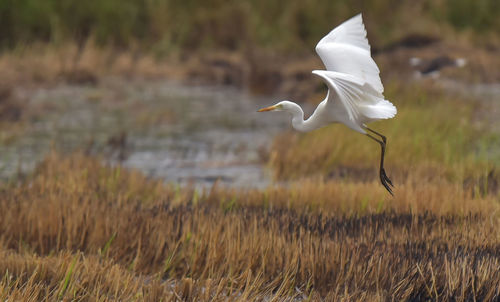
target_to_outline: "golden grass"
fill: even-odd
[[[496,231],[500,225],[498,197],[474,195],[445,180],[419,187],[411,177],[399,190],[397,197],[391,201],[376,182],[354,183],[310,181],[293,184],[286,188],[270,188],[266,190],[232,191],[216,187],[206,192],[163,185],[136,172],[103,165],[78,153],[65,158],[53,152],[39,167],[33,176],[23,182],[4,185],[0,192],[0,288],[0,297],[7,301],[112,300],[167,301],[185,300],[208,301],[288,301],[293,299],[374,301],[385,300],[442,300],[465,301],[473,299],[491,301],[500,297],[500,237]]]
[[[0,299],[7,301],[113,300],[166,301],[186,300],[205,301],[237,301],[344,300],[363,301],[432,299],[445,301],[494,300],[500,298],[500,243],[499,162],[489,143],[497,139],[476,118],[484,108],[479,102],[451,97],[436,89],[397,86],[388,84],[386,96],[398,106],[399,114],[395,119],[373,125],[389,138],[386,167],[396,186],[394,199],[386,192],[377,179],[378,145],[364,137],[338,125],[303,135],[287,133],[278,137],[271,151],[269,164],[279,179],[292,180],[285,185],[272,186],[264,190],[232,190],[216,186],[204,192],[150,180],[138,172],[109,166],[78,153],[67,157],[52,152],[38,167],[32,177],[0,186]],[[70,50],[58,59],[51,50],[31,58],[21,65],[25,55],[7,54],[0,59],[0,66],[26,66],[18,70],[3,68],[17,74],[12,80],[43,70],[48,79],[58,81],[68,61]],[[107,66],[97,49],[87,48],[78,67]],[[96,70],[96,74],[120,72],[133,65],[126,53],[112,71]],[[135,65],[152,75],[163,67],[146,58]],[[303,67],[289,73],[299,74]],[[39,60],[40,65],[27,63]]]
[[[463,184],[467,180],[481,187],[479,180],[491,171],[495,171],[499,160],[498,154],[487,151],[487,141],[491,140],[490,125],[473,119],[483,106],[480,102],[448,95],[435,88],[431,89],[413,86],[401,86],[389,85],[385,96],[398,107],[398,115],[393,119],[372,124],[371,128],[384,134],[388,140],[386,159],[386,169],[399,186],[404,184],[408,176],[421,180],[421,183],[431,183],[434,178],[448,178],[450,182]],[[310,175],[333,177],[342,172],[344,177],[365,180],[376,179],[380,153],[380,149],[377,143],[338,124],[309,133],[303,134],[292,132],[283,134],[277,137],[271,150],[269,163],[278,179],[295,179]]]
[[[0,186],[0,300],[5,301],[337,301],[424,301],[495,301],[500,299],[500,214],[498,153],[491,152],[488,140],[497,139],[475,119],[483,105],[473,101],[454,98],[434,89],[387,85],[386,95],[400,109],[397,118],[372,126],[389,137],[386,167],[396,186],[395,198],[390,197],[377,180],[378,144],[339,125],[302,135],[287,133],[278,137],[271,151],[269,164],[278,178],[291,181],[262,190],[232,190],[216,186],[203,192],[150,180],[137,171],[103,165],[100,161],[78,153],[65,157],[52,152],[29,178]],[[236,15],[230,10],[202,11],[193,17],[195,30],[186,32],[173,46],[161,41],[152,50],[144,51],[145,42],[130,40],[126,47],[98,47],[92,39],[79,49],[70,38],[55,43],[18,45],[0,57],[0,77],[7,88],[22,83],[91,82],[108,75],[156,77],[237,85],[263,93],[275,92],[305,98],[318,90],[318,80],[310,75],[311,66],[322,67],[312,50],[315,43],[332,25],[332,19],[317,17],[317,12],[328,15],[332,9],[339,21],[355,13],[346,1],[325,9],[315,3],[297,3],[284,15],[281,6],[264,6],[263,14],[231,28],[227,27]],[[446,76],[475,81],[498,81],[497,37],[492,30],[477,36],[477,31],[455,31],[446,21],[412,17],[430,14],[424,11],[426,4],[402,3],[397,19],[386,19],[388,1],[364,3],[364,10],[373,12],[365,17],[371,44],[380,48],[411,32],[432,34],[437,28],[446,33],[438,46],[414,50],[402,49],[377,55],[376,62],[396,71],[381,74],[388,79],[410,74],[407,59],[415,54],[432,60],[438,54],[469,58],[466,68],[442,70]],[[434,16],[450,18],[469,9],[442,6]],[[2,123],[0,141],[8,141],[20,123]],[[10,113],[16,100],[7,95],[0,111]],[[158,28],[169,33],[168,18],[159,18]],[[19,108],[19,122],[31,116]],[[201,32],[215,40],[197,41]],[[242,4],[234,12],[243,13],[250,8]],[[188,55],[183,49],[200,47]],[[471,21],[483,19],[478,13]],[[479,41],[481,49],[472,48]]]

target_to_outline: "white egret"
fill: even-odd
[[[319,104],[311,116],[305,121],[303,111],[300,106],[295,103],[286,100],[269,107],[263,108],[257,111],[284,111],[291,114],[293,127],[297,130],[305,132],[320,128],[331,123],[341,123],[358,132],[366,135],[380,144],[381,148],[381,154],[379,175],[381,182],[391,195],[393,185],[384,169],[384,157],[387,140],[385,136],[367,127],[366,124],[382,119],[388,119],[394,117],[397,112],[396,107],[383,96],[383,87],[379,74],[379,69],[371,56],[369,43],[366,37],[366,33],[361,14],[358,14],[335,28],[328,34],[320,40],[316,47],[316,50],[327,70],[315,70],[311,72],[322,78],[328,87],[328,92],[325,99]]]

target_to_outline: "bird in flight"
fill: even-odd
[[[308,119],[304,121],[304,112],[298,104],[287,100],[282,101],[272,106],[260,109],[259,112],[270,111],[284,111],[290,113],[292,117],[292,125],[297,131],[307,132],[327,125],[331,123],[342,123],[354,130],[365,135],[379,143],[381,147],[381,154],[379,174],[381,183],[392,196],[392,182],[386,174],[384,167],[384,159],[387,140],[385,136],[369,128],[365,125],[378,120],[393,118],[397,112],[396,107],[382,96],[384,89],[379,74],[380,70],[371,56],[369,43],[366,37],[366,33],[361,14],[358,14],[335,28],[318,42],[316,50],[327,70],[315,70],[311,72],[322,78],[329,89],[325,99],[319,104],[313,113]]]

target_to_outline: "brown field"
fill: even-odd
[[[403,300],[493,301],[500,298],[500,237],[497,231],[500,226],[500,208],[497,196],[477,195],[444,180],[421,186],[413,179],[400,186],[396,198],[390,199],[376,181],[363,183],[311,182],[296,183],[287,188],[272,188],[262,191],[230,191],[215,187],[205,192],[163,185],[136,172],[108,166],[77,153],[67,157],[52,152],[32,176],[21,182],[4,185],[0,192],[0,272],[0,298],[5,301],[180,301],[256,301],[341,300],[358,301]]]
[[[223,50],[215,52],[208,51],[193,55],[172,55],[166,58],[158,58],[148,53],[137,55],[128,49],[118,52],[112,48],[100,48],[90,42],[80,53],[75,43],[65,43],[61,45],[35,44],[21,48],[17,51],[0,53],[0,92],[9,86],[24,85],[53,85],[61,82],[96,85],[102,77],[116,76],[131,78],[166,78],[191,85],[228,85],[248,90],[255,94],[273,94],[300,102],[320,102],[323,97],[323,84],[310,72],[314,69],[324,69],[312,46],[300,54],[284,54],[262,49],[254,49],[246,51]],[[394,42],[391,47],[379,49],[373,56],[381,68],[381,75],[384,81],[412,82],[416,68],[410,66],[409,61],[414,56],[428,61],[442,57],[453,59],[464,58],[468,61],[463,68],[446,67],[440,70],[441,74],[462,84],[469,83],[496,83],[500,81],[500,61],[497,54],[500,46],[482,47],[474,47],[474,42],[457,40],[437,40],[431,44],[420,46],[406,46],[405,39],[410,39],[411,35]]]
[[[285,130],[260,152],[256,165],[267,165],[275,179],[266,189],[231,189],[216,183],[209,190],[166,183],[121,166],[107,164],[105,152],[91,151],[91,141],[80,146],[81,152],[53,149],[33,172],[0,181],[0,301],[454,301],[500,301],[500,86],[500,25],[498,0],[378,1],[165,1],[107,0],[93,1],[60,1],[7,1],[0,9],[0,147],[16,146],[15,142],[37,128],[42,117],[60,113],[54,105],[30,102],[29,89],[50,88],[65,82],[68,86],[106,88],[106,79],[117,77],[123,87],[135,80],[157,79],[192,85],[228,85],[252,94],[267,95],[270,101],[286,98],[301,103],[318,103],[326,94],[325,85],[309,72],[323,67],[313,47],[331,27],[362,11],[375,60],[380,67],[386,97],[398,107],[397,117],[372,125],[388,137],[386,168],[395,185],[394,198],[381,186],[377,176],[378,145],[338,124],[305,134]],[[422,58],[423,65],[442,60],[466,59],[463,67],[443,66],[438,77],[418,77],[409,62],[412,57]],[[157,121],[183,118],[151,107],[140,114],[133,107],[123,107],[133,124],[155,125]],[[113,97],[85,96],[86,102],[112,102],[118,112],[124,94],[112,93]],[[114,124],[119,135],[109,136],[108,143],[122,146],[125,154],[127,133]]]
[[[280,134],[262,155],[278,181],[286,181],[286,185],[274,185],[264,190],[237,190],[215,186],[205,191],[165,184],[124,168],[106,166],[101,160],[76,153],[69,156],[53,153],[30,175],[2,184],[0,190],[0,299],[6,301],[376,301],[498,301],[500,297],[500,184],[496,100],[460,96],[427,81],[398,80],[386,82],[386,96],[399,107],[397,118],[376,125],[389,139],[386,167],[396,186],[394,199],[386,192],[377,179],[378,148],[371,141],[338,125],[305,134],[287,132]],[[91,70],[91,66],[105,66],[105,56],[89,48],[76,69],[50,51],[36,55],[5,54],[0,60],[3,67],[1,142],[6,145],[48,109],[28,107],[11,95],[15,85],[50,85],[63,81],[75,84],[99,85],[99,77],[122,74],[196,80],[211,78],[222,84],[228,73],[234,83],[255,75],[254,83],[264,83],[281,62],[262,72],[243,68],[244,77],[232,74],[233,67],[246,64],[239,56],[229,57],[235,66],[222,68],[211,60],[193,59],[186,68],[183,63],[160,65],[144,57],[135,66],[126,54],[113,63],[108,73],[103,70]],[[307,96],[314,103],[324,92],[310,76],[304,80],[304,71],[318,62],[313,60],[288,66],[278,78],[278,91]],[[377,58],[384,64],[389,55],[382,55]]]

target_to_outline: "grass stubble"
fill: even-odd
[[[385,95],[399,107],[399,115],[389,123],[381,122],[375,127],[389,137],[387,168],[397,187],[395,198],[391,198],[377,181],[378,147],[362,137],[337,125],[302,135],[286,133],[277,137],[266,158],[278,181],[285,180],[288,184],[272,186],[264,190],[239,190],[215,186],[203,191],[150,179],[136,171],[103,164],[101,160],[78,153],[68,155],[51,152],[31,176],[0,185],[0,300],[7,301],[277,301],[321,300],[374,301],[386,300],[407,301],[435,300],[444,301],[497,301],[500,297],[500,224],[498,135],[490,132],[482,103],[448,95],[436,87],[388,85]]]
[[[389,137],[386,168],[396,185],[396,197],[392,199],[376,180],[377,146],[338,125],[303,135],[288,132],[277,137],[267,160],[277,180],[287,180],[287,185],[270,187],[264,190],[237,190],[217,187],[204,191],[164,184],[118,166],[108,166],[79,152],[68,156],[51,152],[31,176],[0,185],[0,300],[5,301],[333,301],[500,301],[500,184],[498,137],[477,119],[486,114],[484,104],[443,93],[432,87],[388,84],[385,95],[399,107],[398,117],[374,127]],[[274,55],[266,59],[277,63],[263,64],[258,52],[269,47],[281,53],[297,48],[299,53],[311,50],[318,39],[332,26],[333,11],[339,22],[357,12],[345,0],[325,9],[324,4],[294,1],[283,14],[281,5],[270,9],[267,2],[254,1],[205,12],[203,5],[186,19],[185,7],[127,2],[148,10],[129,18],[127,6],[116,12],[111,0],[101,6],[83,7],[81,15],[60,19],[71,6],[54,6],[50,1],[33,10],[27,4],[0,8],[0,15],[11,16],[10,9],[26,15],[39,11],[37,18],[6,19],[1,47],[14,51],[1,53],[3,91],[16,83],[58,82],[62,79],[72,83],[98,83],[98,76],[114,69],[114,74],[141,74],[147,77],[215,78],[217,82],[244,87],[276,82],[262,75],[275,74],[274,67],[260,71],[259,66],[284,66]],[[469,1],[439,1],[431,5],[424,1],[416,8],[410,0],[395,8],[398,12],[394,24],[409,23],[409,27],[389,25],[386,6],[394,6],[390,0],[363,4],[372,44],[382,48],[404,36],[401,30],[432,36],[438,23],[448,34],[440,47],[458,57],[470,54],[471,47],[448,47],[446,43],[459,37],[462,43],[482,47],[461,73],[497,81],[495,47],[498,43],[495,1],[473,4]],[[288,78],[300,78],[320,62],[316,58],[288,68],[281,82],[300,87]],[[129,22],[94,22],[96,28],[86,28],[87,15],[109,20],[108,11]],[[144,16],[150,23],[139,31],[115,30],[110,25],[143,23]],[[399,52],[377,55],[380,66],[393,67]],[[181,56],[187,49],[200,54],[215,47],[220,53],[217,57],[195,55],[192,61]],[[1,104],[17,117],[23,109],[15,101]],[[235,16],[245,16],[240,26],[228,28]],[[151,41],[140,40],[146,36],[157,27],[161,29]],[[309,96],[311,90],[324,95],[313,83],[305,88]],[[36,19],[43,27],[16,22]],[[12,134],[13,120],[0,124]],[[177,17],[188,26],[171,27],[163,22],[177,24]],[[171,57],[167,63],[157,64],[161,57]],[[202,65],[216,66],[209,70],[199,70]],[[431,58],[438,48],[428,48]],[[330,17],[317,19],[318,12]],[[103,37],[113,45],[102,45]],[[44,35],[31,29],[43,28]],[[43,37],[30,44],[33,36]],[[282,16],[276,26],[276,13]],[[59,22],[44,22],[49,17]]]
[[[246,301],[351,300],[357,301],[406,300],[494,301],[500,298],[500,237],[497,231],[500,224],[498,194],[480,193],[443,177],[424,183],[410,177],[398,186],[396,198],[390,199],[375,179],[361,182],[337,180],[302,180],[285,187],[274,186],[264,190],[231,190],[214,186],[211,190],[202,191],[170,185],[146,178],[139,172],[104,165],[100,160],[79,153],[63,156],[54,152],[48,155],[31,177],[24,180],[2,185],[0,195],[0,298],[4,301]]]

